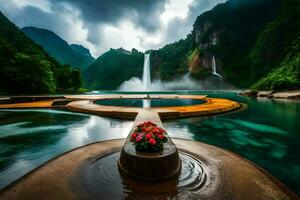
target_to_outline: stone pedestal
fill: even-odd
[[[131,134],[129,134],[122,149],[119,161],[118,162],[119,170],[129,175],[138,179],[152,181],[166,179],[174,176],[179,175],[181,168],[181,161],[179,157],[178,151],[175,145],[167,134],[168,142],[164,144],[164,148],[161,152],[151,153],[147,153],[136,151],[135,147],[130,140]],[[150,121],[156,123],[159,127],[163,127],[159,117],[157,113],[149,110],[144,110],[139,113],[134,123],[133,130],[135,126],[145,121]]]

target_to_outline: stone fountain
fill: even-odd
[[[279,199],[286,200],[299,198],[281,183],[262,169],[249,161],[237,155],[222,149],[204,143],[179,139],[172,140],[167,134],[168,140],[162,151],[154,153],[146,153],[138,152],[130,140],[130,133],[126,140],[120,139],[99,142],[78,148],[64,154],[46,163],[28,174],[6,188],[0,191],[0,200],[13,199],[61,199],[168,199],[213,199],[217,200],[230,199],[240,200],[265,199]],[[200,105],[169,107],[165,109],[161,108],[154,109],[147,106],[140,108],[133,108],[113,106],[101,106],[93,103],[93,97],[81,96],[78,100],[68,104],[67,108],[72,111],[114,117],[130,119],[135,118],[133,128],[140,123],[146,121],[151,121],[163,128],[160,117],[165,119],[172,118],[200,116],[227,112],[239,108],[240,104],[226,99],[208,98],[204,96],[192,96],[180,95],[172,98],[206,98],[206,103]],[[150,55],[145,54],[143,81],[145,90],[151,86],[150,67]],[[101,95],[96,99],[116,99],[115,95]],[[218,76],[214,60],[213,67],[213,73]],[[118,98],[134,98],[129,95],[122,95]],[[146,102],[149,95],[135,98],[143,98]],[[161,96],[158,98],[171,98]]]

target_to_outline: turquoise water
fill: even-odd
[[[300,136],[300,102],[279,100],[261,99],[254,99],[238,96],[235,92],[213,91],[191,91],[172,92],[172,93],[191,94],[207,94],[211,97],[222,97],[238,101],[249,105],[244,110],[221,115],[190,118],[168,121],[164,121],[164,126],[172,137],[196,140],[221,147],[239,154],[261,166],[284,183],[299,195],[300,191],[300,158],[299,154]],[[64,152],[89,143],[103,140],[126,137],[132,125],[130,121],[117,120],[88,115],[72,113],[63,111],[43,110],[36,111],[32,110],[6,111],[0,110],[0,189],[26,173],[50,159]]]
[[[299,152],[300,138],[300,102],[284,100],[258,99],[247,98],[236,95],[236,93],[222,92],[206,92],[211,96],[228,98],[234,100],[244,103],[248,105],[245,110],[216,116],[189,118],[164,122],[165,127],[172,137],[179,137],[203,142],[217,146],[231,151],[241,155],[246,158],[254,162],[265,169],[284,183],[300,196],[300,156]]]
[[[101,105],[116,106],[135,107],[143,107],[144,101],[147,101],[149,107],[160,107],[177,106],[194,105],[198,104],[202,104],[206,102],[206,101],[198,99],[112,99],[106,100],[98,100],[94,103]]]
[[[132,125],[132,122],[122,120],[118,120],[99,117],[62,111],[48,110],[36,110],[0,111],[0,189],[28,172],[52,158],[74,148],[94,142],[99,141],[127,137]]]

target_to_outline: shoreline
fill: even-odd
[[[273,91],[258,91],[246,90],[239,93],[239,95],[241,95],[249,97],[258,97],[276,99],[281,99],[296,100],[300,100],[300,90],[283,91],[279,92]]]

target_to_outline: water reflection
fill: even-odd
[[[129,132],[133,122],[121,120],[110,119],[99,117],[62,111],[46,110],[22,110],[17,111],[5,110],[0,112],[0,188],[1,188],[20,177],[39,165],[56,156],[71,149],[93,142],[119,138],[125,138]]]
[[[209,117],[200,117],[170,121],[163,124],[173,137],[182,137],[183,133],[190,139],[203,142],[221,147],[227,149],[243,156],[251,160],[264,168],[291,188],[300,195],[300,162],[299,151],[300,137],[299,133],[300,125],[300,103],[293,101],[284,101],[272,100],[264,98],[258,99],[245,98],[232,93],[228,93],[212,94],[208,93],[210,96],[223,97],[238,101],[247,104],[248,108],[243,111],[228,114]]]
[[[273,100],[264,98],[254,99],[242,97],[233,92],[215,91],[209,91],[197,92],[193,91],[192,94],[206,94],[212,97],[218,97],[232,99],[248,105],[247,109],[229,114],[206,117],[190,118],[164,122],[164,125],[172,137],[196,140],[211,144],[230,150],[247,158],[264,168],[300,195],[300,159],[299,154],[300,134],[300,101]],[[0,110],[0,188],[15,180],[37,166],[66,151],[96,141],[126,137],[131,127],[132,122],[104,118],[61,111],[45,110],[31,110],[7,111]],[[181,92],[187,94],[190,92]]]
[[[205,164],[188,154],[181,152],[179,154],[182,164],[180,173],[178,177],[173,177],[168,179],[157,181],[153,185],[153,182],[139,180],[131,177],[121,172],[118,168],[118,160],[120,156],[120,152],[117,152],[100,158],[96,157],[92,158],[85,162],[71,179],[72,186],[76,192],[77,191],[79,196],[83,196],[87,199],[149,199],[149,195],[153,199],[187,199],[186,193],[189,191],[193,191],[193,199],[203,199],[203,196],[197,194],[202,189],[207,190],[207,186],[205,184],[208,176]],[[208,187],[213,187],[210,183]],[[209,176],[214,177],[211,173]]]

